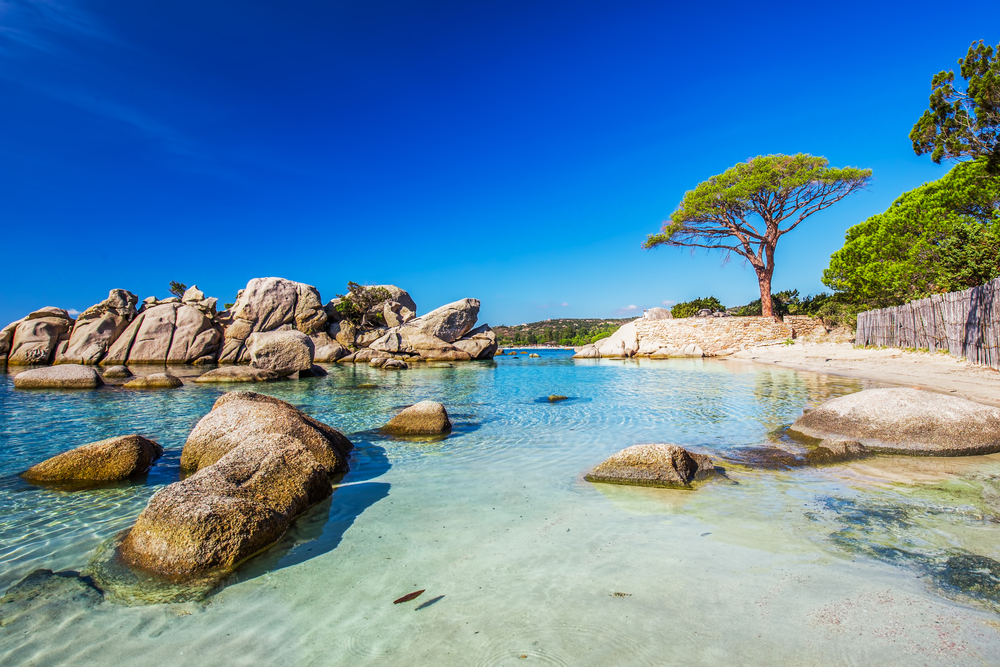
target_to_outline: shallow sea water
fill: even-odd
[[[911,462],[888,458],[829,468],[756,471],[729,465],[728,477],[689,491],[598,485],[583,481],[583,474],[610,454],[635,443],[668,442],[713,455],[769,443],[808,406],[865,387],[858,381],[730,360],[575,360],[562,351],[464,364],[424,364],[403,372],[331,364],[327,377],[263,385],[229,386],[275,395],[345,432],[356,445],[349,472],[330,499],[308,510],[278,545],[244,565],[216,593],[201,602],[131,606],[111,602],[22,617],[0,629],[0,664],[204,664],[247,665],[416,664],[501,665],[544,664],[986,664],[1000,662],[1000,615],[993,601],[952,587],[943,569],[949,557],[968,553],[1000,560],[1000,529],[990,505],[1000,471],[999,457]],[[84,570],[97,546],[130,525],[155,490],[178,479],[180,452],[188,432],[225,389],[192,384],[176,390],[14,391],[10,374],[0,374],[0,592],[37,568]],[[133,431],[160,441],[167,452],[144,480],[111,488],[68,492],[33,487],[16,478],[25,467],[74,446]],[[456,425],[452,435],[435,443],[383,438],[376,430],[401,407],[425,399],[443,402]],[[419,588],[427,591],[413,602],[396,605],[392,601]],[[553,392],[571,397],[558,404],[543,400]]]

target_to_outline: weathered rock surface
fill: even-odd
[[[96,364],[103,358],[117,338],[122,334],[136,315],[137,295],[122,289],[112,289],[105,300],[89,308],[79,315],[73,328],[67,349],[55,358],[56,363]]]
[[[104,601],[103,593],[87,578],[74,571],[53,572],[47,569],[37,569],[10,587],[0,599],[0,627],[6,627],[25,617],[46,627],[56,627]]]
[[[643,318],[649,320],[673,319],[673,316],[670,310],[659,307],[654,307],[645,311]]]
[[[666,444],[647,444],[632,446],[615,454],[600,464],[584,477],[587,481],[631,485],[682,488],[690,488],[692,481],[715,473],[713,464],[708,456],[692,453],[676,445]]]
[[[287,376],[297,372],[309,370],[313,364],[314,344],[311,338],[302,332],[291,330],[256,332],[247,337],[246,346],[250,355],[252,367],[274,371],[283,376]]]
[[[221,332],[211,315],[199,308],[181,303],[177,300],[162,303],[143,309],[113,344],[101,363],[107,365],[154,363],[167,363],[188,364],[207,356],[213,359],[218,352],[222,338]]]
[[[404,334],[419,333],[435,337],[449,343],[454,343],[472,330],[476,323],[480,306],[480,300],[467,298],[440,307],[403,325],[400,330]]]
[[[390,358],[380,365],[380,368],[388,370],[405,370],[409,368],[409,365],[404,361],[396,359]]]
[[[121,480],[147,472],[154,461],[162,455],[162,446],[137,434],[133,434],[103,440],[78,447],[51,458],[30,468],[21,475],[26,480],[38,483],[59,483],[64,482],[87,483],[101,483]]]
[[[452,425],[445,408],[442,404],[431,401],[422,401],[403,410],[389,421],[381,430],[385,433],[400,436],[413,436],[442,435],[451,432]]]
[[[253,278],[240,293],[231,311],[220,318],[225,325],[225,342],[219,360],[225,362],[244,362],[250,360],[246,342],[250,335],[256,332],[267,332],[282,329],[294,329],[308,336],[327,330],[328,315],[321,302],[319,292],[315,287],[281,278]]]
[[[314,347],[314,362],[324,363],[329,362],[334,362],[350,353],[348,349],[332,338],[325,332],[321,332],[310,336]]]
[[[0,331],[0,360],[5,363],[13,341],[14,332],[19,324],[24,321],[24,317],[7,325]]]
[[[29,370],[17,374],[14,379],[15,388],[25,389],[46,388],[73,389],[93,389],[103,386],[103,380],[94,368],[88,366],[68,364]]]
[[[15,365],[47,364],[52,362],[60,345],[68,342],[75,321],[62,308],[46,307],[30,314],[15,326],[8,356],[8,364]]]
[[[331,474],[346,472],[352,444],[341,432],[307,415],[288,403],[272,397],[252,392],[229,392],[218,399],[209,413],[198,422],[185,443],[181,458],[181,469],[187,471],[195,471],[212,465],[238,446],[258,439],[267,434],[278,434],[290,437],[303,444],[317,461]]]
[[[170,485],[155,493],[119,547],[121,559],[133,567],[169,578],[178,579],[215,572],[227,572],[244,560],[273,544],[287,529],[293,519],[312,504],[330,495],[332,490],[328,471],[302,442],[291,436],[270,432],[260,434],[234,448],[214,464],[181,481]]]
[[[836,439],[825,439],[815,448],[806,453],[805,462],[810,465],[836,463],[863,458],[869,455],[868,449],[859,442],[850,440]]]
[[[282,379],[282,376],[274,371],[243,366],[226,366],[211,370],[194,379],[198,383],[225,383],[248,382],[269,382]]]
[[[495,332],[487,325],[483,325],[470,331],[461,338],[452,343],[456,348],[467,353],[474,360],[492,359],[496,353],[498,348],[497,340]]]
[[[115,379],[127,378],[133,375],[127,367],[122,365],[108,367],[104,370],[103,375],[104,378]]]
[[[148,389],[175,388],[183,386],[183,382],[178,378],[168,373],[157,373],[148,375],[136,377],[124,383],[123,387],[131,389]]]
[[[464,361],[471,360],[472,356],[467,352],[435,336],[401,327],[395,330],[391,330],[382,337],[372,343],[368,349],[389,354],[402,354],[416,356],[428,361],[440,360],[455,361]]]
[[[956,397],[908,388],[887,388],[866,390],[830,400],[800,417],[789,429],[790,433],[817,439],[845,439],[858,441],[871,452],[931,456],[957,456],[1000,452],[1000,409],[986,406]]]

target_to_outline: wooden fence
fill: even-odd
[[[1000,277],[981,286],[958,292],[948,293],[910,302],[901,306],[863,312],[858,315],[856,337],[856,345],[927,349],[931,351],[946,350],[954,356],[963,357],[972,363],[1000,370]]]

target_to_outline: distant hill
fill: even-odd
[[[582,319],[558,318],[536,322],[510,326],[502,325],[493,327],[501,347],[515,347],[521,345],[534,345],[547,344],[581,346],[609,336],[625,323],[636,318],[613,319],[615,318],[596,319],[586,318]]]

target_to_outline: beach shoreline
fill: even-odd
[[[912,351],[890,348],[856,348],[850,343],[821,343],[797,342],[791,345],[778,345],[755,347],[735,353],[729,357],[788,368],[908,386],[960,396],[986,405],[1000,406],[1000,372],[986,367],[977,366],[947,354]]]

